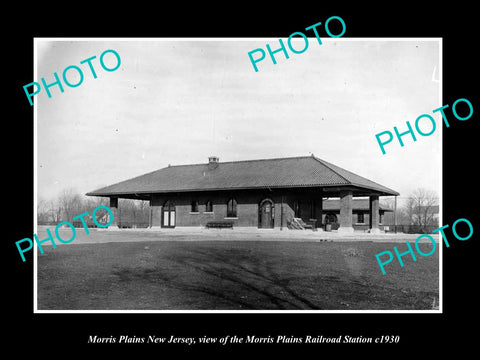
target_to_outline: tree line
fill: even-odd
[[[109,206],[109,198],[103,197],[91,197],[83,195],[74,189],[70,188],[62,190],[59,195],[51,199],[46,199],[40,196],[37,200],[37,223],[40,225],[55,225],[63,221],[72,222],[75,226],[82,227],[81,220],[73,220],[74,217],[86,212],[92,214],[93,210],[100,205]],[[120,227],[130,228],[131,227],[149,227],[149,218],[150,212],[149,201],[124,199],[119,199],[119,204],[117,215],[117,221]],[[87,222],[88,226],[95,226],[93,220],[87,218]]]
[[[431,231],[439,226],[439,199],[438,194],[434,191],[422,188],[417,188],[409,194],[401,206],[397,206],[397,211],[396,215],[397,219],[396,223],[400,229],[407,229],[407,232],[431,233]],[[389,198],[381,202],[390,209],[394,209],[394,198]],[[393,213],[386,222],[385,220],[383,224],[394,225],[393,216]]]

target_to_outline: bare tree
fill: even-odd
[[[109,199],[105,197],[85,197],[83,201],[83,212],[87,212],[91,215],[94,209],[101,205],[106,206],[110,205],[109,204]]]
[[[144,227],[148,226],[149,222],[149,214],[150,212],[149,201],[142,200],[124,199],[120,199],[118,206],[118,223],[120,227]]]
[[[436,192],[422,188],[419,188],[412,192],[407,201],[405,209],[412,225],[419,225],[423,231],[428,225],[437,225],[437,220],[435,217],[437,213],[438,205],[438,196]]]
[[[72,218],[80,214],[83,206],[83,200],[80,194],[76,190],[69,188],[71,189],[66,189],[62,191],[58,197],[58,204],[62,212],[64,221],[72,221]]]
[[[135,226],[136,220],[136,203],[134,200],[128,199],[123,199],[119,202],[120,214],[121,218],[119,220],[119,225],[127,227],[131,227]]]
[[[150,213],[150,202],[147,200],[142,200],[138,201],[138,208],[139,214],[138,218],[140,223],[142,223],[145,227],[149,225],[150,219],[149,221]]]
[[[40,196],[37,200],[37,222],[40,224],[48,223],[49,221],[50,214],[49,213],[49,205],[47,200]]]
[[[61,218],[61,214],[62,210],[57,199],[52,199],[47,201],[47,204],[50,222],[57,223],[59,223]]]
[[[411,197],[408,197],[405,205],[402,210],[402,211],[404,215],[408,220],[408,224],[412,225],[416,224],[415,217],[415,208],[416,206],[414,198],[410,196]]]
[[[395,206],[395,198],[393,197],[387,197],[389,198],[385,198],[381,199],[381,206],[389,209],[394,210]]]

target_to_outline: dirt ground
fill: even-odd
[[[362,235],[331,239],[318,234],[305,236],[278,237],[271,233],[216,232],[193,235],[189,232],[117,231],[98,231],[92,228],[87,236],[82,229],[77,229],[77,237],[70,245],[60,244],[55,248],[44,246],[44,254],[37,253],[38,310],[430,310],[439,304],[439,262],[438,249],[432,256],[418,257],[416,262],[409,256],[402,257],[405,264],[402,268],[396,259],[384,267],[387,275],[382,275],[374,254],[397,247],[402,250],[401,243],[372,241]],[[69,238],[72,230],[62,228],[60,235]],[[433,244],[422,244],[422,250],[427,253]],[[38,229],[39,238],[43,240],[42,235],[42,230]]]

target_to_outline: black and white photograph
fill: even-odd
[[[3,174],[4,268],[5,351],[18,355],[31,346],[33,356],[66,356],[68,350],[79,356],[136,357],[243,355],[258,357],[259,351],[268,355],[361,356],[415,356],[444,354],[449,349],[473,350],[477,334],[474,328],[478,242],[477,178],[476,171],[478,103],[474,8],[466,3],[444,4],[305,3],[199,4],[137,4],[31,4],[11,7],[4,22],[6,73]]]

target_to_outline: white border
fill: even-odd
[[[443,227],[443,161],[444,157],[443,148],[443,124],[440,122],[441,125],[439,126],[440,132],[440,149],[441,159],[439,169],[440,188],[439,199],[439,227]],[[439,259],[439,308],[438,312],[443,314],[443,241],[442,236],[438,233]],[[439,68],[437,72],[440,85],[439,106],[443,106],[443,42],[443,38],[439,38]],[[432,74],[432,80],[434,79],[433,76],[436,74]]]
[[[34,275],[33,313],[38,314],[73,313],[77,314],[86,313],[98,314],[109,313],[121,314],[128,313],[141,314],[164,313],[193,314],[218,313],[230,314],[234,313],[241,314],[259,313],[280,314],[363,314],[367,313],[374,314],[407,314],[417,314],[421,313],[434,314],[443,314],[443,240],[439,233],[439,310],[433,310],[38,310],[37,279],[38,275],[37,260],[37,246],[33,246]],[[33,38],[34,42],[34,82],[37,78],[37,63],[38,59],[37,46],[38,41],[87,41],[91,42],[102,41],[199,41],[265,41],[278,40],[278,38],[246,38],[242,37],[218,38],[60,38],[56,37],[50,38]],[[439,41],[439,68],[437,72],[440,84],[439,107],[443,105],[443,37],[397,38],[378,37],[366,38],[350,38],[346,37],[336,38],[322,37],[322,42],[337,41]],[[34,117],[34,190],[34,220],[34,233],[37,234],[37,126],[37,102],[34,101],[33,109]],[[440,166],[439,227],[443,226],[443,133],[443,126],[439,126],[440,132],[440,151],[442,158]]]
[[[38,170],[37,161],[37,148],[38,144],[37,139],[38,132],[37,125],[38,121],[37,110],[37,102],[35,98],[34,101],[33,109],[34,117],[34,155],[33,167],[34,179],[33,189],[34,199],[34,210],[33,212],[34,216],[33,220],[34,228],[34,234],[36,234],[38,226],[37,221],[37,202],[38,198],[37,189],[37,168]],[[33,298],[34,313],[42,312],[42,310],[38,310],[37,291],[38,293],[37,282],[38,275],[37,260],[37,246],[33,245],[33,260],[34,264],[33,268],[34,284],[34,300]],[[34,79],[38,79],[37,68],[38,55],[37,52],[37,38],[34,38],[34,61],[33,63],[34,67],[33,71]],[[35,242],[35,240],[32,235],[32,242]]]

